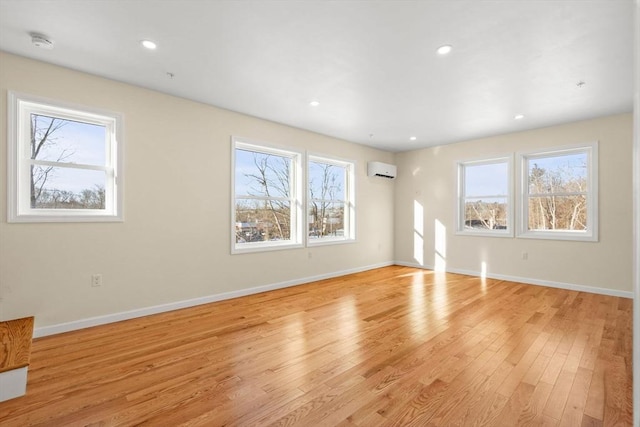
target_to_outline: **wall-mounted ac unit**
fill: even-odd
[[[397,174],[397,166],[380,162],[372,161],[368,163],[367,168],[368,176],[377,176],[392,179],[396,178]]]

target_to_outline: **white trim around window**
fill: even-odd
[[[234,136],[231,139],[231,253],[236,254],[347,243],[354,242],[356,237],[355,202],[355,162],[319,154],[309,154],[305,156],[303,152]]]
[[[123,120],[120,114],[9,91],[8,96],[8,169],[7,192],[8,222],[106,222],[123,221]]]
[[[528,238],[562,240],[598,241],[598,141],[582,144],[556,148],[518,153],[520,184],[520,211],[518,217],[518,237]]]
[[[456,234],[460,235],[494,237],[513,237],[513,179],[512,156],[505,156],[457,162],[457,176],[456,221]]]
[[[347,243],[355,241],[355,162],[319,155],[308,154],[307,159],[307,220],[308,224],[307,235],[307,245],[312,246],[341,243]]]
[[[236,254],[303,247],[303,203],[302,184],[303,180],[302,153],[238,137],[232,137],[231,216],[231,253]]]

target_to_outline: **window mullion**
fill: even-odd
[[[49,166],[63,168],[76,169],[91,170],[107,172],[112,170],[111,167],[95,165],[91,165],[74,163],[58,162],[48,161],[33,159],[28,159],[28,163],[36,165]]]
[[[588,196],[588,192],[587,191],[584,191],[580,192],[564,192],[542,193],[528,193],[528,197],[559,197],[580,196]]]
[[[268,201],[270,200],[275,201],[292,201],[296,199],[289,197],[280,197],[270,196],[272,197],[264,196],[240,195],[237,195],[236,194],[235,199],[257,200]]]

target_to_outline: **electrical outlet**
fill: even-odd
[[[93,274],[91,277],[91,286],[94,287],[98,287],[102,285],[102,275],[100,274]]]
[[[522,252],[522,260],[526,260],[524,261],[528,260],[528,253],[526,252]]]

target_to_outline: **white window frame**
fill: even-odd
[[[302,182],[303,177],[302,162],[303,156],[301,152],[277,147],[273,145],[244,138],[232,136],[231,177],[231,253],[236,254],[278,250],[304,247],[303,240],[303,223],[302,216],[304,211],[303,206]],[[236,191],[235,187],[236,161],[236,149],[251,151],[266,154],[287,157],[292,160],[292,167],[290,179],[290,195],[289,202],[291,207],[290,240],[286,241],[271,241],[251,242],[236,244]]]
[[[120,222],[124,220],[123,211],[123,120],[121,114],[47,99],[35,96],[8,91],[8,165],[7,194],[8,222]],[[59,162],[47,162],[30,159],[30,117],[31,113],[97,125],[104,126],[107,134],[106,143],[106,156],[104,165],[89,165]],[[105,188],[105,209],[56,209],[30,208],[30,168],[31,164],[46,164],[62,168],[92,170],[105,172],[107,178]]]
[[[461,161],[457,162],[457,187],[456,210],[456,235],[493,237],[514,237],[514,227],[513,172],[513,155],[487,158]],[[488,229],[467,229],[464,224],[465,220],[465,201],[467,197],[465,193],[466,167],[479,166],[500,163],[507,163],[507,195],[489,195],[473,196],[472,198],[493,197],[505,197],[507,201],[507,228],[490,230]]]
[[[307,247],[355,242],[356,238],[355,213],[355,162],[317,154],[308,154],[307,159],[307,176],[306,180],[307,186],[307,199],[305,203],[306,209],[306,218],[310,217],[310,210],[309,206],[311,201],[309,167],[310,162],[327,164],[339,167],[345,169],[345,180],[344,199],[331,200],[331,201],[344,203],[344,231],[343,236],[338,236],[324,237],[321,239],[309,239],[308,219],[305,230],[305,235],[307,239]]]
[[[519,164],[520,188],[519,194],[520,200],[519,208],[520,208],[517,237],[540,239],[587,241],[598,242],[598,141],[542,150],[522,152],[518,153]],[[583,153],[587,154],[587,191],[578,193],[553,193],[557,195],[562,196],[585,194],[587,201],[587,230],[528,230],[528,207],[529,197],[536,196],[529,193],[528,170],[529,162],[533,159],[554,157],[569,154],[576,154]]]

